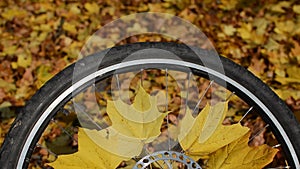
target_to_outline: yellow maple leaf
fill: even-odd
[[[156,105],[159,95],[151,96],[141,87],[138,88],[137,94],[132,105],[129,105],[120,100],[112,101],[108,101],[107,112],[112,122],[112,126],[99,131],[79,128],[78,137],[79,147],[77,153],[59,156],[55,162],[50,164],[52,167],[63,168],[81,166],[78,168],[116,168],[123,160],[129,160],[133,157],[140,155],[146,142],[147,143],[152,141],[161,133],[160,130],[164,117],[168,114],[159,112]]]
[[[115,101],[108,101],[107,108],[107,112],[112,122],[112,127],[120,133],[129,137],[139,138],[140,139],[147,143],[152,141],[161,133],[160,130],[163,120],[168,113],[161,113],[157,107],[157,103],[158,95],[154,96],[150,96],[142,87],[139,87],[137,94],[134,100],[132,105],[128,105],[119,99]]]
[[[222,125],[223,120],[225,117],[228,107],[228,102],[221,102],[211,107],[208,103],[205,107],[195,119],[189,109],[185,116],[180,123],[180,133],[178,137],[180,144],[189,156],[195,160],[206,157],[211,153],[212,153],[226,145],[238,139],[243,135],[248,132],[249,129],[238,124],[231,125],[227,126]]]
[[[88,2],[84,4],[84,8],[89,12],[87,13],[93,14],[94,13],[98,13],[100,8],[98,4],[96,3],[88,3]]]
[[[65,22],[63,26],[63,29],[71,33],[77,34],[75,33],[77,33],[76,25],[73,23],[71,23]]]
[[[2,11],[1,15],[4,19],[11,20],[15,17],[23,17],[27,15],[27,11],[26,10],[14,7],[15,8],[7,9],[3,12]]]
[[[298,14],[300,14],[300,5],[294,5],[293,7],[293,11]]]
[[[240,28],[237,29],[237,30],[239,33],[242,39],[247,40],[251,39],[252,37],[251,33],[252,31],[252,24],[250,23],[243,23]]]
[[[224,25],[224,26],[223,30],[226,35],[230,36],[234,35],[235,31],[236,33],[236,28],[235,28],[231,25]]]
[[[263,145],[256,147],[249,147],[248,145],[249,137],[251,133],[249,132],[248,132],[240,138],[239,139],[220,149],[211,155],[211,156],[208,161],[207,166],[208,169],[230,169],[234,168],[253,169],[257,168],[258,169],[262,168],[266,165],[271,162],[278,151],[277,149],[269,147],[268,145]]]
[[[52,163],[50,163],[51,166],[55,168],[67,168],[78,169],[99,168],[103,169],[108,168],[116,168],[124,159],[124,157],[121,157],[110,152],[105,150],[98,146],[99,142],[96,142],[88,136],[92,135],[90,134],[94,134],[98,131],[79,128],[78,135],[79,144],[78,151],[77,153],[66,155],[60,155],[57,160]],[[108,136],[107,141],[111,141],[115,138],[113,137],[109,137]],[[103,131],[105,130],[100,130]]]

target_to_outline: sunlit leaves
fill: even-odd
[[[299,6],[295,1],[274,1],[270,4],[257,1],[222,0],[218,1],[206,0],[201,3],[197,1],[177,0],[175,1],[167,0],[161,3],[152,2],[146,3],[142,1],[133,2],[108,1],[107,0],[96,2],[79,2],[69,1],[65,3],[56,3],[44,1],[33,1],[22,3],[1,2],[1,39],[3,39],[0,45],[1,52],[0,57],[13,62],[11,69],[15,70],[14,79],[19,79],[22,74],[22,68],[31,66],[34,72],[41,64],[46,62],[53,65],[57,57],[64,57],[67,65],[75,59],[84,43],[98,28],[111,21],[127,14],[139,12],[162,12],[176,15],[194,24],[203,30],[205,34],[209,36],[220,53],[248,66],[245,57],[256,55],[258,54],[271,64],[266,68],[273,74],[278,64],[290,64],[299,63],[300,56],[295,54],[294,49],[297,48],[297,44],[293,45],[300,33]],[[107,35],[109,36],[101,43],[103,48],[114,46],[113,40],[121,34],[113,29]],[[152,38],[140,38],[132,38],[129,42],[144,41],[148,41]],[[132,26],[132,32],[144,28],[137,24]],[[26,53],[26,57],[19,56],[26,48],[30,54]],[[275,77],[260,74],[261,78],[271,79]],[[36,65],[28,65],[31,59]],[[32,90],[36,90],[37,86],[32,86]],[[178,26],[174,31],[181,30]],[[24,58],[28,61],[23,63]],[[63,69],[63,66],[57,69]],[[18,58],[20,62],[17,63]]]

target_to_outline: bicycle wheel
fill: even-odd
[[[274,168],[300,168],[299,162],[300,150],[300,129],[299,124],[287,106],[272,92],[270,88],[244,68],[220,56],[221,64],[223,68],[219,70],[219,64],[209,51],[196,48],[190,48],[182,44],[168,43],[137,43],[117,47],[89,56],[68,67],[46,83],[28,102],[16,119],[1,149],[0,156],[1,168],[32,168],[36,167],[45,168],[64,155],[82,151],[81,142],[77,134],[83,128],[102,133],[106,139],[115,133],[123,133],[137,131],[142,134],[156,132],[140,139],[135,148],[123,150],[110,139],[110,152],[126,158],[115,164],[113,168],[207,168],[207,158],[195,160],[183,146],[176,131],[191,127],[178,125],[190,111],[194,119],[209,105],[216,105],[220,103],[229,103],[226,118],[223,122],[230,126],[239,123],[249,127],[251,132],[249,140],[249,144],[254,146],[262,144],[267,144],[280,150],[267,167]],[[157,96],[153,103],[157,103],[156,108],[161,114],[152,115],[157,120],[150,120],[144,119],[137,121],[142,127],[118,125],[114,122],[128,118],[117,118],[107,110],[109,104],[122,105],[119,109],[132,110],[125,105],[130,105],[139,94],[139,101],[149,97],[139,93],[141,86],[152,97]],[[123,140],[117,135],[115,140],[124,147],[131,147],[136,138],[127,138]],[[97,168],[112,168],[113,164],[103,163]],[[128,113],[132,121],[139,119]],[[88,137],[95,142],[92,131]],[[84,168],[85,163],[79,160],[82,165],[77,168]],[[155,125],[147,125],[155,121]],[[94,162],[91,158],[87,163]],[[116,103],[119,98],[121,103]],[[241,119],[235,119],[238,115]],[[96,145],[103,148],[101,144]]]

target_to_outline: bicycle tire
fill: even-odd
[[[175,65],[178,64],[196,69],[193,73],[204,74],[192,66],[205,66],[204,62],[213,66],[217,63],[208,55],[212,54],[208,51],[196,48],[191,49],[185,45],[172,43],[157,43],[138,43],[115,47],[87,57],[68,67],[59,73],[45,84],[26,104],[14,122],[1,148],[0,155],[0,163],[1,168],[26,168],[35,143],[38,138],[33,136],[38,136],[49,122],[58,107],[65,103],[57,100],[61,97],[66,100],[73,96],[69,94],[67,95],[63,94],[81,80],[91,74],[96,70],[100,70],[111,67],[120,63],[125,64],[124,59],[134,52],[146,49],[153,48],[164,50],[175,54],[180,57],[180,60],[173,61],[167,59],[163,60],[164,57],[158,52],[153,60],[145,59],[149,55],[145,52],[140,52],[146,56],[146,57],[136,58],[135,63],[129,66],[136,66],[147,65],[151,60],[153,65],[158,63]],[[281,100],[269,87],[244,68],[227,59],[220,56],[220,59],[225,71],[223,76],[216,69],[206,73],[211,76],[216,77],[217,80],[224,81],[230,90],[234,90],[235,94],[252,104],[263,113],[261,115],[264,120],[268,122],[278,138],[285,143],[282,146],[288,156],[289,165],[293,168],[300,168],[299,160],[300,154],[300,129],[299,124],[293,114]],[[55,102],[56,105],[49,113],[48,110]],[[195,52],[201,55],[201,62]],[[75,73],[75,69],[80,71]],[[79,88],[83,86],[75,86]],[[74,79],[74,72],[76,78]]]

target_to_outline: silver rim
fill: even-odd
[[[175,65],[197,69],[206,72],[215,76],[225,81],[234,86],[240,90],[254,101],[266,114],[276,126],[287,145],[291,154],[294,164],[296,168],[300,168],[299,160],[289,138],[284,130],[278,121],[271,112],[257,97],[244,87],[237,82],[226,76],[209,68],[203,66],[188,62],[178,60],[166,59],[142,59],[140,60],[128,61],[113,65],[97,71],[89,75],[72,85],[53,101],[51,105],[45,110],[39,119],[30,132],[23,147],[17,164],[17,168],[22,168],[24,162],[29,148],[31,144],[32,140],[43,123],[52,111],[70,94],[78,88],[94,78],[102,75],[111,71],[133,66],[137,65],[154,64],[164,64]]]

